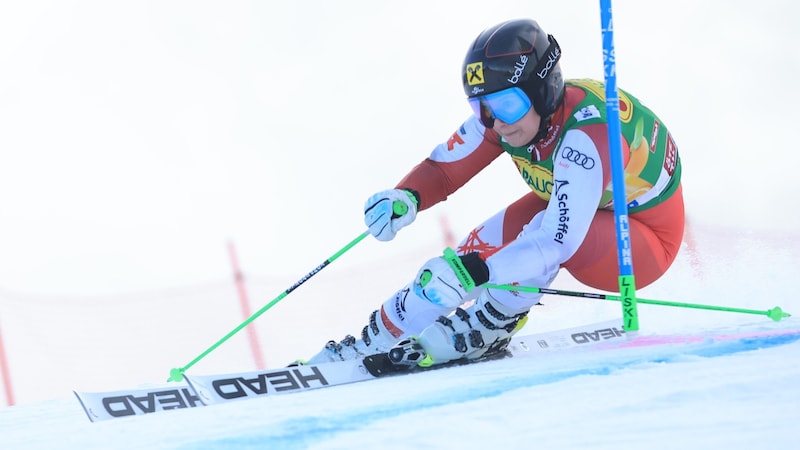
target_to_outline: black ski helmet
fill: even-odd
[[[547,119],[560,105],[563,100],[565,86],[559,63],[561,50],[553,36],[545,33],[538,23],[530,19],[518,19],[504,22],[484,30],[471,45],[465,57],[462,73],[464,90],[468,97],[477,97],[513,87],[520,87],[530,99],[534,109],[543,119]]]

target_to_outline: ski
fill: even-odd
[[[579,327],[518,337],[514,336],[505,351],[485,358],[473,360],[459,360],[427,368],[417,367],[410,370],[403,368],[391,369],[392,365],[385,354],[374,355],[364,359],[304,366],[289,367],[281,369],[221,375],[187,375],[186,379],[204,404],[210,405],[245,399],[299,392],[359,382],[401,373],[416,373],[460,365],[478,363],[508,357],[524,357],[542,353],[592,345],[613,340],[624,341],[624,334],[618,320],[613,320]]]
[[[635,361],[668,360],[674,355],[693,355],[710,357],[788,344],[800,341],[800,327],[795,323],[777,327],[754,326],[700,331],[696,333],[643,335],[623,332],[619,319],[556,331],[513,337],[505,351],[475,360],[458,360],[445,364],[428,367],[399,368],[393,365],[385,354],[374,355],[361,360],[357,360],[216,375],[186,375],[186,382],[164,384],[136,389],[108,392],[90,393],[74,392],[89,419],[93,422],[217,404],[248,399],[295,393],[360,382],[388,376],[420,373],[457,366],[478,364],[499,359],[554,355],[585,349],[598,356],[605,355],[613,360]]]
[[[73,391],[88,417],[92,422],[172,410],[204,406],[189,383],[181,382],[141,388],[107,392],[81,392]]]
[[[93,422],[203,406],[251,398],[293,393],[359,382],[377,378],[385,374],[369,372],[370,364],[374,371],[376,361],[381,360],[382,356],[376,356],[367,361],[359,360],[216,375],[201,375],[185,374],[186,382],[162,384],[140,388],[107,392],[74,392],[89,420]],[[413,373],[465,364],[473,364],[506,357],[523,357],[549,352],[588,347],[603,343],[624,342],[624,335],[618,319],[566,329],[514,337],[505,352],[473,361],[463,360],[426,369],[421,368],[406,372]]]

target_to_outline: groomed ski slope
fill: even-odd
[[[0,447],[5,448],[74,448],[225,449],[229,448],[322,449],[349,449],[360,443],[381,448],[532,448],[589,448],[747,448],[796,448],[795,426],[798,417],[800,366],[796,364],[800,351],[796,335],[791,339],[744,340],[688,347],[677,344],[664,346],[554,353],[541,358],[510,359],[407,376],[389,378],[315,391],[90,424],[74,399],[55,400],[0,410]],[[779,328],[800,326],[793,318]]]

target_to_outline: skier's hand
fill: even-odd
[[[367,200],[364,207],[365,223],[374,237],[382,242],[392,240],[400,229],[412,223],[416,217],[417,209],[416,199],[412,193],[406,190],[394,189],[376,193]]]
[[[426,299],[434,304],[450,308],[456,308],[467,300],[468,293],[475,287],[487,282],[489,278],[489,269],[485,262],[479,257],[478,253],[474,253],[458,256],[450,249],[446,249],[444,257],[433,258],[426,262],[419,271],[413,285],[413,289],[418,296]]]

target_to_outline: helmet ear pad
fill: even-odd
[[[537,79],[536,77],[532,77],[525,82],[522,88],[531,101],[534,109],[537,114],[544,118],[548,117],[560,106],[563,101],[565,86],[560,64],[558,64],[543,81]]]

